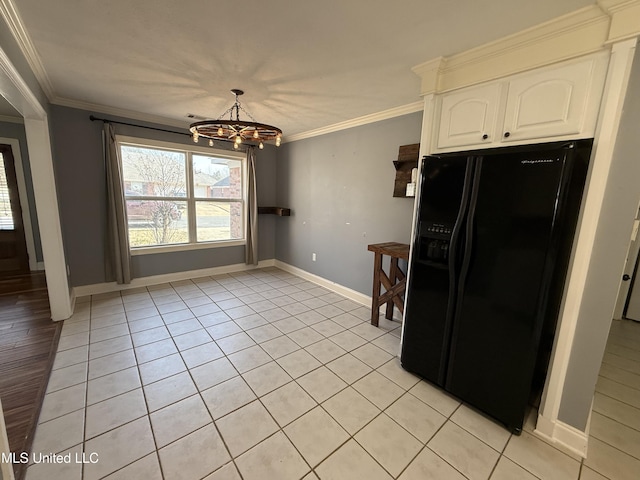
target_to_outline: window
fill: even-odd
[[[13,214],[10,201],[10,193],[9,186],[5,170],[5,163],[3,153],[0,151],[0,230],[14,230],[14,225]]]
[[[148,247],[197,245],[206,243],[209,247],[216,242],[244,242],[245,218],[244,158],[225,151],[154,142],[143,144],[135,143],[135,139],[119,139],[128,226],[129,239],[132,250]]]

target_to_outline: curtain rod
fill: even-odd
[[[90,121],[101,121],[104,123],[111,123],[142,128],[169,133],[181,135],[185,135],[191,137],[191,133],[174,131],[155,127],[151,127],[143,125],[130,123],[119,121],[111,120],[97,117],[93,115],[90,115]],[[228,143],[233,143],[233,141],[218,139],[216,141]]]
[[[101,121],[104,123],[111,123],[124,125],[136,127],[143,128],[175,134],[191,136],[191,134],[186,132],[180,132],[159,128],[155,127],[151,127],[143,125],[130,123],[119,121],[112,120],[96,117],[94,115],[90,115],[90,121]]]

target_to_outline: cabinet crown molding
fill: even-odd
[[[596,3],[605,11],[610,12],[614,12],[622,10],[628,8],[634,4],[639,4],[640,1],[636,0],[597,0]]]
[[[639,36],[640,34],[640,0],[598,0],[598,5],[611,17],[611,23],[607,43],[611,43]]]
[[[444,92],[497,79],[607,49],[611,43],[640,35],[640,0],[599,0],[597,5],[586,7],[500,39],[448,57],[439,57],[418,65],[412,69],[422,79],[421,88],[421,95]]]
[[[413,67],[412,71],[421,77],[421,95],[425,95],[430,93],[434,93],[438,91],[438,81],[447,64],[447,59],[441,56],[434,59]]]

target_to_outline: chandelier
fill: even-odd
[[[208,120],[192,123],[189,128],[193,135],[193,141],[197,143],[201,136],[209,139],[209,145],[213,147],[213,140],[233,141],[235,150],[244,142],[258,144],[260,149],[264,149],[264,142],[275,140],[275,145],[280,147],[282,136],[282,131],[277,127],[256,122],[254,118],[241,106],[238,97],[244,94],[243,90],[235,89],[230,90],[235,96],[235,103],[216,120]],[[252,121],[244,121],[240,120],[239,115],[240,110],[245,113]],[[228,115],[228,119],[223,118]]]

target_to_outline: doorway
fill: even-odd
[[[623,275],[613,316],[613,320],[629,320],[640,321],[640,209],[639,207],[634,221],[632,233],[628,249]]]
[[[63,320],[69,318],[73,312],[72,298],[67,275],[67,268],[62,236],[51,147],[51,139],[47,113],[40,99],[45,95],[38,95],[39,91],[34,92],[13,64],[0,45],[0,95],[6,99],[23,118],[33,187],[35,208],[38,215],[38,224],[42,247],[42,258],[44,265],[52,320]],[[31,72],[27,66],[26,71]]]
[[[22,217],[22,210],[18,190],[18,184],[13,153],[10,145],[0,144],[0,277],[21,274],[29,272],[29,261]]]

